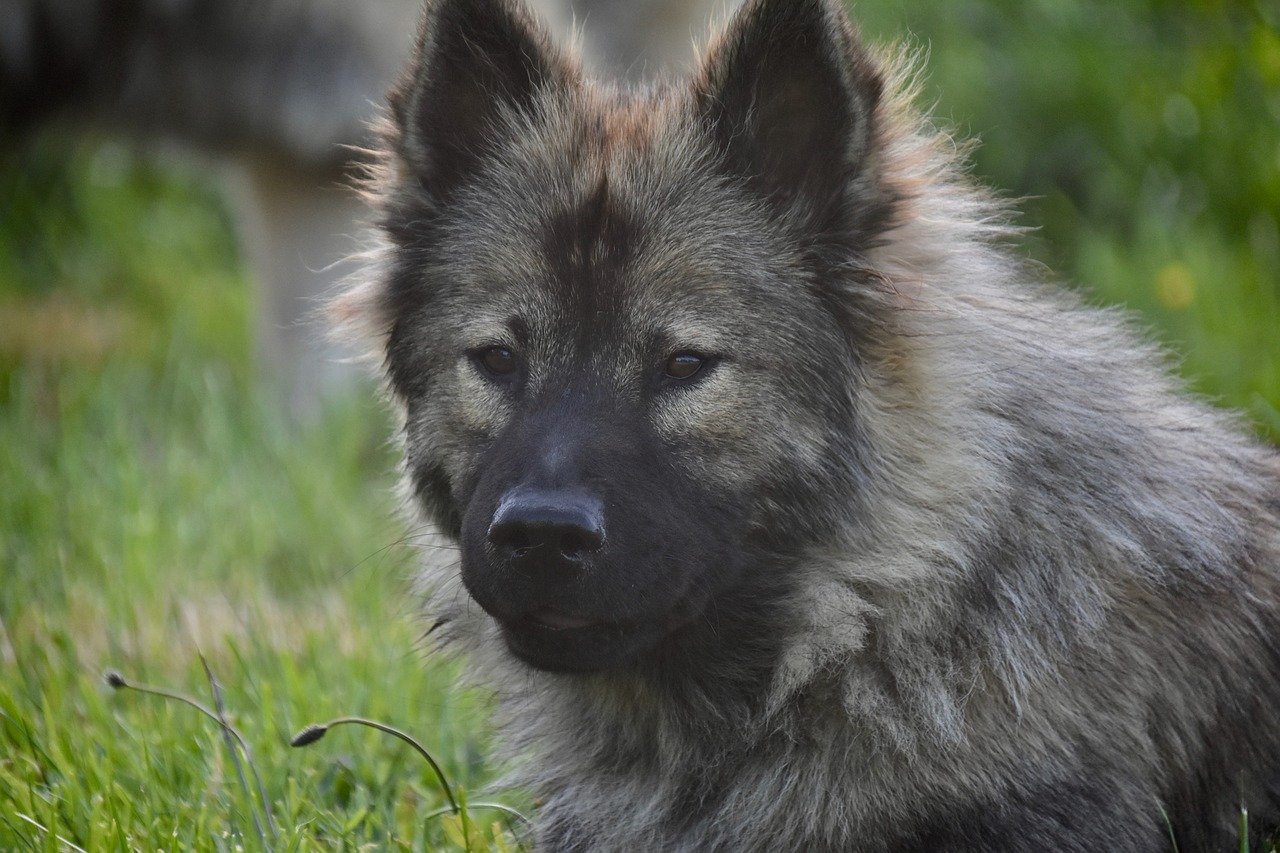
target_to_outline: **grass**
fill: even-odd
[[[463,801],[488,781],[484,698],[455,690],[453,669],[419,653],[418,630],[405,587],[413,556],[391,494],[394,462],[386,419],[367,388],[333,404],[316,422],[299,428],[277,412],[250,378],[249,297],[226,222],[209,190],[181,171],[159,171],[112,144],[66,153],[30,148],[0,170],[10,223],[0,223],[0,317],[22,335],[0,334],[0,562],[6,575],[0,590],[0,850],[258,850],[257,799],[244,791],[219,727],[185,705],[107,686],[104,672],[181,691],[213,706],[201,655],[218,679],[228,719],[250,743],[278,827],[271,850],[504,848],[514,843],[502,813],[476,809],[466,840],[430,767],[400,741],[347,725],[308,750],[291,750],[287,741],[305,725],[356,714],[407,728],[429,749]],[[17,212],[27,196],[41,198],[39,206]]]

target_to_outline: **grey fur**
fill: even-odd
[[[373,345],[403,424],[406,494],[416,513],[462,544],[462,563],[427,559],[421,585],[443,646],[466,654],[474,678],[496,690],[513,780],[539,796],[539,844],[553,850],[1168,850],[1215,850],[1235,843],[1240,805],[1251,810],[1254,846],[1280,815],[1280,461],[1228,416],[1188,396],[1125,318],[1043,285],[1005,248],[1007,209],[968,181],[954,143],[912,108],[911,60],[870,53],[834,0],[751,0],[711,47],[694,79],[630,92],[593,84],[508,0],[431,0],[417,59],[392,98],[383,162],[368,184],[384,238],[369,254],[369,276],[338,302],[335,313]],[[602,496],[608,534],[598,551],[535,564],[494,552],[494,499],[554,484]],[[670,377],[662,361],[685,351],[709,356],[692,383]],[[657,641],[621,645],[631,621],[668,625]],[[496,373],[483,365],[496,345],[518,368]],[[636,526],[650,528],[642,548],[619,546]],[[559,630],[567,611],[592,625]],[[530,585],[530,564],[548,580]]]

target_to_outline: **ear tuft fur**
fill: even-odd
[[[493,128],[506,113],[528,111],[540,89],[568,82],[577,71],[554,47],[548,35],[521,5],[507,0],[429,0],[421,22],[415,58],[402,82],[390,97],[393,122],[398,130],[397,153],[427,191],[438,199],[444,197],[482,163]]]
[[[392,322],[384,302],[381,282],[376,279],[370,279],[350,288],[328,303],[326,308],[331,324],[333,338],[337,340],[357,344],[363,349],[369,349],[380,358],[390,333]]]
[[[835,0],[750,0],[735,16],[724,34],[711,48],[694,88],[702,113],[731,174],[745,179],[784,216],[798,217],[802,226],[828,233],[846,226],[847,203],[855,181],[866,179],[884,81],[859,43],[854,28],[842,6]]]

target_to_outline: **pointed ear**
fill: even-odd
[[[709,52],[694,88],[699,107],[730,172],[749,181],[784,217],[799,217],[802,225],[823,232],[839,225],[855,183],[863,175],[874,136],[873,122],[883,87],[881,76],[859,44],[853,27],[838,0],[748,0]]]
[[[504,114],[529,110],[542,89],[563,84],[573,75],[573,66],[555,50],[545,32],[520,4],[508,0],[427,0],[415,55],[405,78],[391,96],[392,117],[397,132],[396,150],[421,184],[436,198],[443,197],[477,167],[491,146],[492,135]]]

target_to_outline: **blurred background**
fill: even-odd
[[[216,732],[183,710],[105,692],[103,668],[208,693],[198,654],[207,655],[265,769],[272,798],[295,817],[289,838],[434,849],[457,841],[424,817],[441,804],[438,788],[394,747],[353,741],[322,754],[289,754],[282,741],[316,717],[361,712],[417,728],[462,789],[487,780],[483,700],[456,693],[452,668],[421,658],[405,582],[422,534],[397,519],[388,421],[359,371],[339,369],[313,318],[318,298],[350,269],[334,263],[358,245],[360,207],[343,187],[369,116],[411,39],[416,2],[323,0],[0,0],[0,721],[0,848],[50,849],[57,836],[86,849],[152,849],[178,836],[193,849],[221,849],[252,836],[251,804],[231,783]],[[1171,349],[1194,390],[1243,413],[1260,437],[1280,442],[1280,5],[1268,0],[862,0],[854,12],[870,42],[904,43],[928,57],[924,102],[960,138],[980,137],[973,171],[982,182],[1022,199],[1023,251],[1094,302],[1127,306]],[[688,35],[709,4],[659,0],[544,1],[543,9],[562,30],[574,13],[597,33],[585,45],[597,68],[641,77],[688,50]]]

